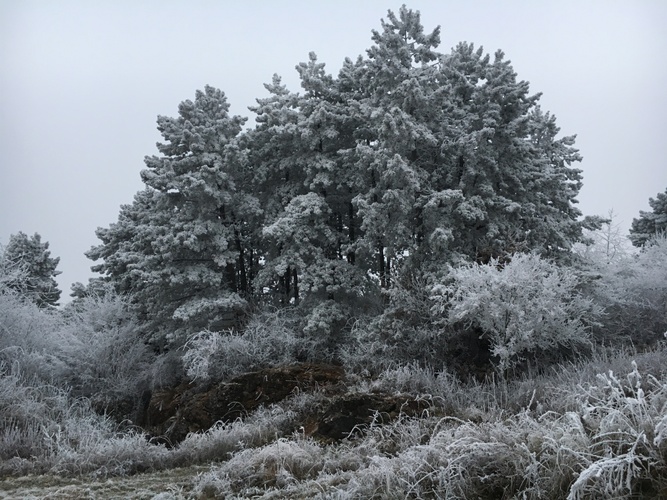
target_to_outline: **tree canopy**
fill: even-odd
[[[652,209],[651,212],[640,211],[640,216],[632,221],[629,238],[634,246],[641,247],[661,233],[667,232],[667,188],[664,193],[660,193],[654,198],[649,198],[649,204]]]
[[[30,237],[22,232],[10,236],[9,241],[0,257],[3,261],[3,268],[15,268],[14,279],[4,284],[9,288],[16,291],[36,304],[39,308],[51,308],[57,306],[61,293],[54,277],[62,273],[56,269],[60,260],[59,257],[51,257],[49,249],[49,242],[41,242],[41,236],[37,233]]]
[[[238,189],[236,182],[240,173],[234,170],[236,163],[233,158],[236,153],[232,141],[240,131],[245,119],[228,114],[229,105],[223,92],[208,85],[204,91],[197,91],[194,102],[189,100],[180,104],[178,118],[158,116],[158,128],[166,142],[157,145],[161,155],[145,157],[146,168],[140,174],[147,188],[137,194],[133,204],[122,207],[118,222],[96,232],[103,244],[89,250],[88,257],[104,261],[92,269],[107,274],[120,290],[131,294],[138,310],[151,326],[152,331],[165,330],[174,335],[185,323],[190,328],[208,328],[223,320],[226,314],[245,307],[248,282],[244,250],[245,224],[258,208],[248,191]]]
[[[177,118],[158,117],[158,128],[167,142],[157,145],[161,156],[149,156],[141,176],[146,186],[131,205],[122,207],[118,222],[96,232],[102,242],[87,255],[102,262],[93,267],[121,290],[132,294],[136,307],[148,318],[169,330],[212,328],[253,304],[300,305],[309,311],[328,300],[353,307],[406,276],[439,274],[454,262],[487,262],[519,252],[532,252],[558,259],[582,238],[581,213],[576,207],[582,172],[573,165],[581,160],[572,136],[560,137],[555,117],[538,106],[540,94],[532,94],[500,50],[492,57],[470,43],[461,43],[447,54],[439,53],[440,29],[425,32],[418,12],[402,7],[396,14],[390,11],[380,30],[372,32],[372,46],[355,60],[346,59],[337,77],[328,74],[315,55],[297,66],[303,93],[287,90],[277,75],[265,86],[270,96],[256,100],[256,127],[241,133],[243,118],[229,116],[225,93],[210,86],[179,106]]]

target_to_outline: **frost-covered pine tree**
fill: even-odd
[[[278,75],[274,75],[271,83],[264,85],[269,93],[269,97],[257,99],[257,106],[249,108],[256,114],[257,126],[242,137],[241,142],[246,152],[246,159],[253,173],[251,181],[252,188],[263,210],[262,217],[261,245],[256,249],[263,264],[258,276],[256,286],[262,293],[264,300],[273,301],[285,305],[299,300],[299,271],[293,258],[286,256],[287,249],[283,247],[281,238],[267,235],[265,228],[276,222],[294,197],[304,196],[308,192],[304,178],[305,166],[303,160],[301,134],[299,127],[299,96],[286,88]]]
[[[54,277],[61,273],[57,268],[60,258],[51,256],[48,242],[42,242],[40,235],[36,233],[30,237],[22,232],[10,236],[9,242],[0,256],[3,261],[2,268],[6,270],[12,270],[16,271],[10,275],[15,278],[2,283],[35,303],[39,308],[52,308],[57,306],[61,293]]]
[[[334,79],[324,72],[324,67],[311,52],[309,62],[297,66],[305,93],[299,96],[287,90],[276,76],[271,84],[264,85],[272,96],[258,100],[258,106],[251,108],[257,115],[257,127],[249,132],[244,142],[248,148],[248,160],[255,173],[253,191],[258,193],[264,210],[262,247],[264,262],[260,283],[271,291],[280,304],[297,304],[303,299],[342,298],[340,293],[360,293],[366,279],[364,270],[355,265],[353,242],[357,223],[351,202],[355,192],[354,182],[341,166],[339,151],[349,146],[352,140],[345,103],[341,99]]]
[[[471,44],[461,43],[442,62],[443,89],[449,97],[441,131],[443,160],[437,175],[451,189],[459,190],[464,198],[454,211],[453,232],[456,251],[482,262],[519,251],[535,250],[545,255],[554,256],[566,251],[581,237],[582,223],[577,220],[582,213],[574,206],[581,184],[581,171],[571,166],[582,159],[574,147],[574,136],[558,138],[559,131],[553,115],[542,112],[538,105],[539,95],[530,95],[528,82],[517,80],[514,70],[501,51],[497,51],[493,60]]]
[[[360,229],[363,234],[359,248],[370,255],[370,271],[377,276],[382,287],[390,287],[392,270],[407,255],[416,255],[419,244],[424,241],[422,211],[429,188],[429,168],[437,159],[438,143],[432,132],[433,125],[439,120],[438,104],[435,92],[437,86],[435,62],[439,55],[433,50],[439,43],[439,27],[429,34],[425,34],[418,12],[402,7],[397,15],[389,11],[387,20],[382,20],[382,31],[373,31],[373,46],[367,50],[368,57],[354,65],[347,63],[340,75],[346,80],[346,87],[360,89],[353,94],[350,108],[362,124],[356,135],[356,147],[349,155],[349,161],[353,161],[366,183],[354,200],[361,221]]]
[[[172,323],[168,313],[159,314],[160,308],[165,307],[165,291],[162,286],[161,270],[170,268],[166,260],[169,256],[158,251],[153,242],[165,237],[169,224],[170,213],[160,208],[160,201],[163,197],[162,192],[147,188],[135,194],[133,203],[121,206],[117,222],[113,223],[107,228],[98,228],[95,233],[102,243],[90,249],[86,254],[91,260],[100,261],[90,269],[102,274],[102,280],[111,282],[118,293],[130,296],[134,307],[143,321],[158,330],[166,323]]]
[[[640,211],[640,216],[632,221],[629,238],[634,246],[641,247],[661,233],[667,232],[667,188],[664,193],[658,193],[657,198],[649,198],[649,204],[652,209],[651,212]]]
[[[426,35],[418,13],[403,7],[396,15],[390,11],[381,31],[373,31],[374,45],[355,63],[346,60],[337,83],[344,95],[350,121],[355,127],[353,147],[338,152],[363,180],[353,201],[360,221],[358,248],[370,255],[368,269],[387,288],[400,267],[408,273],[441,268],[443,263],[461,260],[485,261],[517,252],[534,251],[555,257],[568,252],[572,244],[582,238],[581,212],[574,206],[581,183],[581,171],[572,166],[581,159],[574,145],[574,137],[560,137],[553,114],[543,113],[537,104],[540,96],[529,94],[529,83],[520,80],[500,50],[493,59],[471,44],[461,43],[446,56],[434,51],[439,43],[439,28]]]
[[[118,222],[107,229],[98,229],[97,234],[103,243],[88,253],[89,258],[105,260],[93,269],[105,274],[123,291],[131,293],[133,302],[155,332],[167,333],[172,336],[199,329],[221,327],[247,306],[246,295],[249,291],[247,249],[243,246],[249,229],[246,222],[260,208],[251,196],[236,182],[245,175],[234,140],[246,119],[228,114],[229,105],[223,92],[207,85],[204,91],[197,91],[194,101],[186,100],[180,104],[178,118],[158,116],[158,128],[166,142],[157,144],[161,155],[145,157],[146,169],[140,173],[147,189],[138,193],[133,204],[122,208]]]
[[[357,122],[350,110],[346,92],[340,90],[339,80],[326,73],[324,64],[317,61],[315,54],[311,53],[308,63],[300,63],[297,67],[304,93],[300,102],[300,129],[306,155],[308,159],[305,180],[310,192],[317,195],[323,203],[324,209],[318,223],[326,237],[316,242],[313,249],[320,255],[317,264],[305,269],[304,281],[309,283],[309,287],[318,297],[344,302],[347,295],[359,297],[367,292],[368,281],[363,263],[357,262],[356,249],[359,236],[359,219],[353,204],[353,198],[365,187],[355,168],[349,164],[341,153],[354,146],[354,138]]]

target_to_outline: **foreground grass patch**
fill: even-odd
[[[335,443],[310,437],[300,423],[314,405],[321,404],[322,394],[297,394],[277,406],[261,408],[244,419],[217,425],[205,432],[192,434],[172,450],[152,444],[137,433],[94,434],[96,439],[85,441],[83,426],[77,434],[74,422],[66,440],[46,440],[57,445],[41,458],[13,459],[26,465],[22,470],[50,471],[52,475],[5,478],[0,484],[0,496],[7,498],[53,497],[58,498],[219,498],[494,498],[558,499],[608,498],[667,498],[667,375],[663,372],[667,356],[664,346],[649,353],[602,356],[529,378],[514,381],[498,380],[465,384],[444,373],[412,366],[388,370],[375,380],[357,379],[345,391],[394,391],[430,401],[430,406],[418,415],[402,415],[390,422],[378,418]]]

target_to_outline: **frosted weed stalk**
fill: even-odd
[[[309,440],[283,439],[256,450],[242,450],[199,485],[215,480],[229,488],[224,494],[267,494],[289,491],[297,496],[305,491],[311,495],[319,488],[321,498],[505,498],[546,499],[567,498],[577,500],[584,498],[662,498],[667,492],[667,416],[667,383],[651,375],[642,376],[634,363],[627,377],[616,377],[612,371],[599,376],[595,382],[566,389],[577,393],[568,396],[578,404],[566,411],[524,409],[507,417],[493,410],[496,419],[486,418],[476,422],[448,416],[442,418],[429,413],[418,418],[402,417],[390,424],[371,426],[365,435],[342,444],[323,447]],[[490,396],[476,395],[471,401]]]
[[[650,375],[644,379],[637,369],[637,364],[633,361],[633,369],[624,380],[609,372],[598,376],[598,384],[586,389],[582,398],[582,419],[591,438],[591,454],[583,470],[572,487],[568,498],[574,500],[597,495],[606,496],[657,495],[667,493],[667,442],[665,438],[665,414],[667,410],[667,383]]]
[[[208,461],[228,460],[234,453],[247,448],[255,448],[264,446],[283,436],[290,429],[294,426],[298,412],[278,406],[271,406],[265,408],[261,408],[245,419],[240,419],[230,423],[219,422],[210,429],[202,433],[190,433],[173,453],[172,460],[178,463],[202,463]]]

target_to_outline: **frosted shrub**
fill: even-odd
[[[450,270],[451,283],[447,285],[438,285],[433,288],[433,312],[442,315],[444,322],[480,332],[480,338],[487,340],[498,369],[504,372],[528,354],[538,351],[548,351],[560,347],[570,347],[585,343],[589,337],[589,325],[601,314],[592,301],[584,298],[577,291],[578,279],[571,270],[559,267],[535,255],[520,254],[514,256],[511,262],[502,266],[496,259],[485,265],[475,264]]]
[[[111,292],[78,300],[63,311],[54,311],[41,309],[12,291],[0,288],[0,360],[11,364],[18,363],[23,377],[29,379],[35,377],[44,382],[70,388],[78,396],[86,396],[102,402],[133,396],[146,368],[149,356],[147,349],[137,334],[137,321],[127,308],[124,300]]]
[[[224,340],[225,334],[220,332],[202,331],[191,336],[185,345],[186,351],[183,357],[183,361],[188,376],[193,379],[209,379],[213,374],[213,370],[211,365],[217,363],[219,358],[224,356],[223,348],[226,344]]]
[[[73,474],[95,471],[99,474],[122,474],[134,471],[136,466],[151,467],[164,458],[166,452],[164,448],[149,445],[144,436],[134,432],[122,434],[118,433],[116,424],[108,418],[95,413],[87,399],[75,399],[64,389],[42,383],[36,378],[26,379],[16,366],[12,369],[0,364],[0,474],[21,474],[34,471]]]
[[[423,365],[441,366],[445,360],[446,346],[438,341],[443,329],[434,327],[431,310],[432,302],[429,291],[432,286],[425,278],[405,278],[401,281],[394,283],[385,294],[390,303],[382,314],[372,317],[363,317],[355,321],[351,328],[348,340],[339,349],[340,358],[350,370],[365,373],[379,373],[386,369],[416,362]]]
[[[22,298],[15,292],[0,289],[0,360],[11,364],[19,362],[23,374],[27,377],[37,377],[45,382],[64,377],[67,371],[67,366],[63,358],[63,347],[71,341],[61,330],[62,323],[57,313],[41,309],[34,304]]]
[[[141,432],[132,431],[118,432],[117,424],[107,417],[94,413],[86,399],[71,401],[68,410],[57,424],[43,431],[49,451],[50,473],[72,475],[92,472],[98,476],[115,476],[133,474],[140,470],[160,468],[167,458],[167,449],[162,445],[151,444]]]
[[[36,378],[29,382],[20,371],[18,362],[11,367],[4,363],[0,363],[0,461],[16,457],[27,458],[40,455],[44,451],[42,427],[52,421],[54,417],[62,408],[62,402],[67,400],[67,394],[61,389],[50,386],[42,386]]]
[[[344,337],[344,330],[350,315],[349,307],[331,300],[328,300],[315,306],[308,315],[303,330],[305,338],[303,339],[306,346],[306,353],[309,358],[315,357],[321,360],[329,358],[336,353],[345,342]]]
[[[67,359],[72,371],[70,382],[77,395],[89,397],[96,402],[105,403],[136,396],[138,391],[138,385],[147,378],[148,363],[151,359],[148,349],[138,334],[138,321],[131,312],[124,299],[108,289],[106,293],[96,294],[77,300],[75,306],[66,311],[66,320],[63,329],[70,341],[66,349]]]
[[[230,331],[222,332],[202,331],[190,337],[185,346],[183,361],[188,376],[194,379],[206,379],[221,380],[245,372],[295,361],[300,345],[287,314],[271,314],[267,312],[254,315],[249,321],[244,330],[240,332]]]
[[[603,317],[603,327],[599,335],[613,339],[619,337],[629,339],[634,343],[641,345],[661,340],[667,328],[667,236],[658,236],[637,255],[623,258],[607,264],[595,264],[595,270],[599,275],[594,292],[595,300],[604,308],[606,313]]]
[[[348,342],[340,346],[338,355],[345,367],[347,371],[360,373],[367,376],[373,373],[378,373],[388,367],[393,365],[399,359],[392,355],[394,350],[378,333],[376,329],[372,328],[372,324],[364,318],[354,322],[351,329]]]
[[[352,329],[352,343],[341,348],[343,362],[354,371],[377,374],[389,368],[415,363],[425,366],[438,366],[443,364],[445,357],[444,348],[439,339],[441,332],[435,328],[423,326],[415,327],[407,323],[403,325],[394,324],[392,328],[383,328],[385,324],[382,317],[376,322],[372,324],[364,331],[356,327]]]

